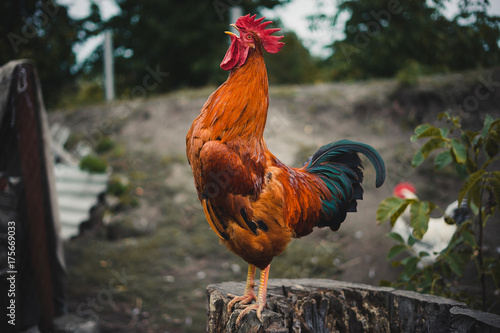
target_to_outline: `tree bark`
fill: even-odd
[[[227,312],[228,294],[243,295],[244,283],[228,282],[207,286],[208,302],[207,333],[226,332],[254,333],[309,332],[319,333],[328,332],[500,332],[500,316],[470,309],[463,303],[440,297],[382,287],[320,279],[299,279],[295,280],[275,279],[268,282],[268,307],[262,314],[262,323],[258,320],[254,310],[244,317],[240,327],[236,327],[235,322],[242,309],[236,309],[231,313]]]

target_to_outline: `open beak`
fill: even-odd
[[[238,37],[237,35],[232,32],[228,31],[225,31],[225,33],[229,35],[233,35],[237,37]],[[239,31],[238,27],[234,24],[230,24],[230,26],[232,26],[235,30]]]

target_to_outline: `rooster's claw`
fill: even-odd
[[[246,295],[240,296],[233,295],[228,293],[228,297],[233,298],[228,304],[227,309],[228,312],[232,312],[232,310],[235,305],[235,304],[239,302],[239,305],[246,305],[257,299],[254,293],[251,293]]]
[[[266,306],[265,302],[264,304],[255,303],[257,304],[248,305],[238,316],[236,320],[236,326],[239,327],[242,319],[252,310],[256,310],[257,314],[257,317],[261,323],[263,322],[262,317],[262,312],[265,306]]]

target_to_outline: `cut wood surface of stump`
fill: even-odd
[[[228,282],[207,286],[208,304],[207,332],[213,333],[220,332],[250,332],[254,333],[309,332],[319,333],[328,332],[500,332],[500,316],[470,309],[463,303],[441,297],[383,287],[378,287],[324,279],[271,279],[268,285],[268,306],[262,314],[262,323],[257,319],[256,312],[252,311],[244,317],[240,326],[236,328],[236,319],[241,311],[237,305],[231,314],[226,310],[230,299],[227,294],[243,295],[245,283]]]

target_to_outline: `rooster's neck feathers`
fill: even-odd
[[[236,67],[232,69],[227,81],[222,84],[209,98],[202,110],[204,118],[204,127],[210,130],[212,134],[212,140],[220,140],[223,142],[229,142],[239,138],[244,141],[255,140],[262,141],[267,115],[269,101],[268,86],[268,79],[262,51],[259,47],[250,51],[248,58],[245,64],[240,67]]]

